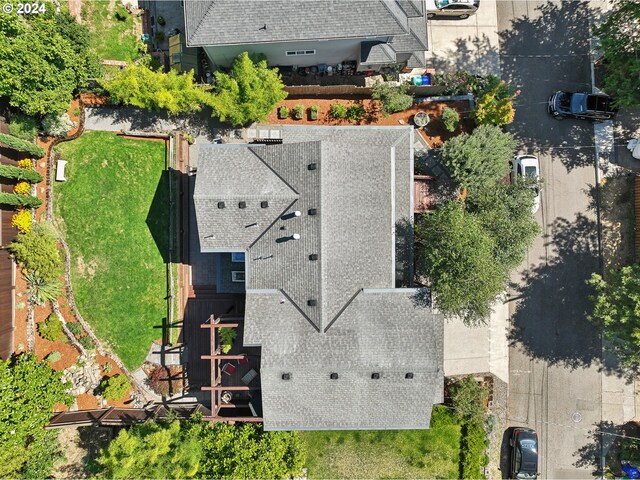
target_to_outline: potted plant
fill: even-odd
[[[280,119],[285,119],[288,117],[289,113],[288,108],[285,106],[281,106],[278,110],[278,115]]]
[[[231,327],[220,327],[221,346],[223,354],[228,354],[233,346],[233,342],[236,337],[236,330]]]
[[[304,111],[304,105],[298,104],[293,107],[292,111],[294,119],[299,120],[303,119]]]
[[[313,120],[317,120],[318,118],[318,113],[319,107],[316,105],[314,105],[310,107],[309,111],[310,119]]]

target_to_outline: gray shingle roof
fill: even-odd
[[[361,42],[360,59],[360,64],[382,64],[395,63],[396,59],[395,51],[388,44],[380,42]]]
[[[185,18],[187,45],[192,46],[265,43],[366,37],[403,34],[409,31],[406,13],[395,0],[271,0],[267,1],[247,0],[185,0]]]
[[[423,16],[423,2],[420,0],[398,0],[398,3],[402,9],[408,17],[416,17]]]
[[[398,53],[406,53],[421,50],[428,50],[426,22],[422,16],[418,18],[409,18],[410,34],[394,36],[389,45]]]

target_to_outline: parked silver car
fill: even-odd
[[[444,17],[464,19],[468,18],[470,15],[475,14],[479,7],[479,0],[426,0],[427,18]]]

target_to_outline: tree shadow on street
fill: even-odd
[[[499,54],[497,45],[492,45],[488,36],[484,33],[481,37],[475,36],[455,39],[454,48],[450,48],[444,52],[439,52],[437,56],[433,58],[432,62],[437,71],[448,71],[463,70],[478,75],[497,74],[500,67]]]

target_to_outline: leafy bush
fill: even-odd
[[[16,239],[8,247],[9,252],[15,257],[16,262],[23,266],[27,271],[37,273],[37,275],[47,280],[57,279],[62,273],[63,262],[61,254],[57,247],[57,240],[55,233],[50,225],[45,223],[39,223],[34,226],[33,231],[23,234],[19,234]]]
[[[148,377],[148,385],[159,394],[166,397],[168,395],[182,391],[183,385],[182,379],[177,370],[166,367],[158,366],[151,371]]]
[[[50,280],[42,278],[35,273],[27,272],[23,274],[23,275],[28,284],[28,291],[34,303],[38,305],[43,305],[48,301],[54,301],[62,294],[62,285],[59,281],[54,279]]]
[[[25,234],[30,232],[32,228],[32,217],[31,210],[27,209],[21,208],[12,216],[11,225],[17,229],[20,233]]]
[[[127,17],[128,17],[129,13],[125,7],[121,5],[118,5],[114,10],[114,15],[117,21],[123,22],[126,21]],[[161,17],[158,18],[158,22],[159,24],[159,20]]]
[[[486,407],[485,403],[489,395],[488,389],[479,384],[471,375],[454,382],[449,387],[449,391],[455,413],[463,421],[474,423],[483,423],[485,415]]]
[[[514,88],[505,82],[490,74],[487,78],[488,85],[479,92],[475,108],[472,115],[478,125],[484,125],[486,124],[498,126],[508,124],[513,122],[515,111],[513,107],[513,101],[516,97],[517,93]]]
[[[19,195],[12,193],[0,192],[0,204],[3,204],[20,207],[36,208],[42,205],[42,200],[37,197],[24,195]]]
[[[347,107],[341,104],[335,103],[337,104],[332,104],[330,107],[330,114],[333,118],[338,119],[342,119],[346,118],[347,114]]]
[[[70,130],[77,127],[77,123],[71,120],[68,114],[65,113],[60,115],[52,114],[45,116],[42,122],[43,130],[47,135],[55,137],[65,137]]]
[[[444,127],[448,132],[453,132],[457,129],[459,122],[459,115],[457,111],[453,109],[448,107],[444,107],[442,113],[441,119]]]
[[[43,176],[36,171],[30,168],[26,168],[18,167],[11,165],[6,165],[2,164],[0,167],[0,177],[11,179],[23,180],[32,183],[37,183],[43,181]]]
[[[100,389],[104,398],[108,400],[117,401],[122,399],[131,389],[131,384],[125,375],[119,374],[103,379],[100,385]]]
[[[102,367],[102,369],[105,374],[109,374],[112,370],[113,368],[113,364],[110,362],[106,362]]]
[[[50,363],[54,363],[60,360],[61,358],[61,353],[58,351],[54,351],[47,355],[46,360]]]
[[[29,169],[33,169],[33,167],[34,163],[32,159],[24,158],[26,159],[22,159],[18,160],[18,167],[21,168]]]
[[[11,115],[10,120],[8,125],[9,133],[14,136],[25,141],[32,142],[38,133],[38,126],[36,121],[34,118],[21,114]]]
[[[8,147],[20,152],[25,152],[39,158],[43,157],[45,154],[45,150],[42,148],[34,144],[21,139],[14,136],[0,133],[0,143],[5,145]]]
[[[346,118],[350,121],[354,123],[360,121],[364,117],[365,113],[364,106],[357,104],[352,104],[347,108],[346,113]]]
[[[221,344],[223,353],[227,354],[231,349],[233,345],[233,342],[236,337],[237,333],[235,328],[229,327],[223,327],[219,329],[220,337]]]
[[[42,338],[51,341],[56,341],[64,336],[63,329],[63,325],[59,318],[55,314],[51,313],[44,321],[38,323],[38,332]]]
[[[292,112],[294,119],[299,120],[303,119],[304,111],[304,105],[298,104],[293,107]]]
[[[372,98],[381,101],[382,105],[381,111],[385,117],[389,116],[390,114],[405,110],[409,108],[413,105],[413,97],[407,93],[410,88],[408,84],[404,83],[398,86],[394,86],[388,83],[382,82],[376,82],[372,89]]]
[[[310,116],[311,120],[317,120],[318,117],[319,107],[315,105],[314,105],[309,108],[310,113]]]
[[[29,194],[31,191],[31,185],[29,182],[23,181],[19,181],[14,187],[13,189],[15,194],[24,195]]]
[[[462,429],[461,448],[461,459],[460,478],[472,480],[486,478],[482,471],[482,467],[487,464],[485,452],[487,447],[487,442],[485,432],[482,423],[469,422],[464,424]]]
[[[76,338],[80,337],[83,333],[84,331],[80,323],[76,322],[67,322],[66,325],[69,330]]]
[[[86,349],[89,350],[93,349],[94,347],[93,343],[91,339],[88,335],[83,335],[85,336],[82,336],[77,339],[81,346]]]
[[[285,106],[281,106],[278,110],[278,114],[280,119],[284,119],[288,117],[289,113],[288,108]]]
[[[482,90],[486,85],[486,80],[484,77],[477,75],[473,75],[467,72],[461,71],[452,72],[438,73],[434,76],[434,85],[440,86],[444,87],[443,95],[464,95]]]

